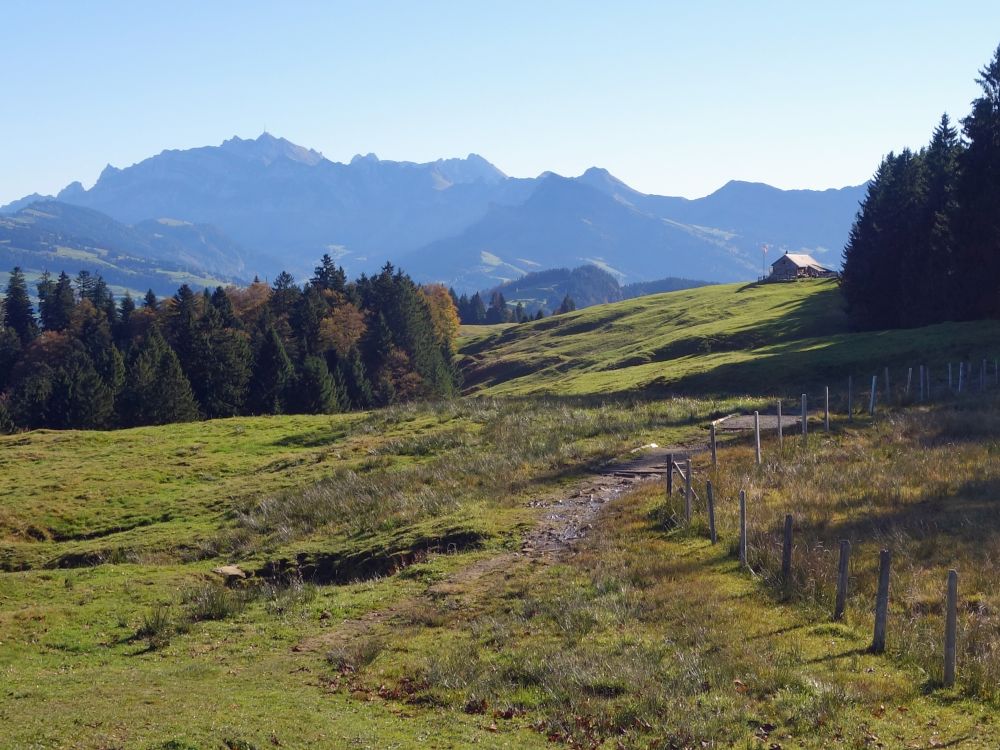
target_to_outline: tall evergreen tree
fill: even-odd
[[[288,387],[293,382],[294,370],[283,344],[272,323],[263,319],[255,332],[253,343],[253,362],[249,384],[247,407],[251,414],[276,414],[282,412],[288,396]]]
[[[962,121],[967,147],[960,157],[961,171],[958,188],[958,199],[960,208],[956,256],[957,298],[962,304],[961,316],[965,318],[986,317],[1000,317],[1000,45],[976,82],[981,86],[981,95],[973,101],[971,113]]]
[[[198,411],[190,385],[182,370],[177,357],[156,326],[153,326],[138,349],[129,365],[125,387],[120,400],[122,420],[127,425],[154,425],[193,420],[198,417]]]
[[[338,267],[333,260],[328,254],[324,254],[319,264],[315,269],[311,284],[321,289],[339,292],[343,292],[346,287],[346,275],[342,267]]]
[[[296,377],[290,407],[298,413],[311,414],[328,414],[342,410],[343,406],[344,394],[338,391],[337,385],[324,360],[316,356],[306,356]]]
[[[246,399],[248,383],[250,378],[251,356],[250,346],[245,333],[222,326],[222,316],[214,306],[210,306],[198,324],[193,343],[192,372],[190,378],[194,394],[205,416],[210,418],[234,416],[241,413]]]
[[[77,343],[69,355],[54,370],[51,381],[51,392],[46,409],[49,427],[60,429],[99,429],[111,426],[114,416],[114,394],[94,366],[93,362],[82,346]]]
[[[6,325],[17,334],[22,344],[26,344],[37,336],[38,330],[28,292],[25,277],[20,267],[15,267],[11,272],[6,289],[5,304]]]

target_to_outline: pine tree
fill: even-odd
[[[542,320],[544,317],[544,310],[540,307],[536,313],[534,317],[534,320]]]
[[[503,294],[495,290],[491,296],[491,300],[489,308],[487,309],[485,322],[488,324],[496,324],[510,321],[509,311]]]
[[[13,329],[18,336],[22,344],[26,344],[37,336],[38,330],[28,292],[25,278],[23,273],[19,267],[15,267],[11,272],[6,290],[5,303],[6,326]]]
[[[343,385],[347,400],[344,408],[367,409],[374,405],[374,397],[371,384],[367,375],[360,352],[357,348],[353,348],[346,357],[339,358],[336,365],[336,370]]]
[[[486,310],[480,294],[477,291],[469,301],[469,324],[480,325],[486,323]]]
[[[956,251],[956,298],[961,304],[960,316],[964,318],[1000,317],[1000,169],[1000,45],[991,60],[981,71],[977,82],[982,89],[981,96],[974,100],[970,114],[962,121],[967,147],[960,157],[961,173],[957,190],[960,207],[957,234],[959,240]]]
[[[194,394],[204,414],[209,418],[234,416],[241,413],[245,404],[250,376],[251,358],[250,346],[245,333],[224,327],[221,314],[211,305],[199,323],[194,337],[191,381]]]
[[[94,364],[82,346],[77,344],[70,355],[54,370],[51,381],[51,393],[47,407],[49,418],[48,427],[60,429],[99,429],[111,426],[114,414],[114,395],[95,368]]]
[[[143,301],[143,307],[154,311],[158,310],[159,304],[155,293],[150,288],[145,295]]]
[[[210,297],[210,305],[218,312],[220,325],[225,328],[241,328],[240,322],[236,315],[231,299],[224,288],[218,285]]]
[[[288,388],[294,377],[294,369],[280,338],[271,322],[263,319],[255,332],[253,344],[253,360],[247,400],[247,406],[251,414],[276,414],[282,412],[288,395]]]
[[[20,356],[22,347],[20,339],[14,329],[4,326],[4,317],[0,313],[0,394],[4,391],[9,383],[11,374]]]
[[[337,292],[343,292],[346,287],[346,275],[343,268],[336,266],[333,260],[328,254],[324,254],[319,264],[315,269],[311,284],[321,289]]]
[[[135,354],[129,366],[125,385],[120,402],[120,412],[123,423],[134,426],[167,424],[172,422],[191,421],[199,416],[190,385],[181,368],[177,356],[169,346],[157,327],[153,326]]]
[[[577,310],[576,309],[576,305],[573,299],[567,294],[563,299],[559,307],[553,314],[563,314]]]
[[[297,413],[312,414],[327,414],[339,411],[343,408],[343,394],[338,392],[336,383],[323,359],[316,356],[308,356],[304,360],[295,381],[294,396],[292,400],[292,407]]]

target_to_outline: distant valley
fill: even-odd
[[[378,160],[374,155],[358,156],[346,164],[329,161],[317,152],[265,133],[256,139],[233,138],[219,146],[166,151],[122,170],[109,165],[89,190],[76,181],[53,197],[30,195],[0,209],[0,265],[6,270],[17,263],[30,271],[89,268],[119,287],[173,290],[181,278],[197,285],[274,277],[280,269],[306,278],[321,255],[329,252],[351,275],[374,271],[389,260],[421,281],[440,281],[461,291],[488,289],[535,271],[593,264],[625,284],[674,277],[720,282],[756,278],[762,266],[761,244],[770,245],[770,261],[782,250],[804,250],[836,267],[865,185],[822,191],[783,191],[760,183],[732,182],[697,200],[642,194],[597,167],[573,178],[547,173],[531,179],[511,178],[479,155],[421,163]]]

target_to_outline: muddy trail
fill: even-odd
[[[562,497],[529,502],[529,506],[544,509],[535,526],[526,532],[520,550],[500,553],[474,562],[428,588],[424,594],[402,600],[358,618],[337,623],[321,636],[305,639],[294,647],[295,651],[324,652],[353,639],[373,633],[399,619],[405,620],[408,614],[429,601],[469,604],[478,596],[488,592],[487,578],[509,577],[515,566],[523,564],[548,564],[571,554],[577,543],[586,537],[603,508],[641,483],[664,480],[667,467],[667,456],[673,454],[677,461],[698,451],[701,446],[646,449],[634,458],[613,462],[598,468]]]

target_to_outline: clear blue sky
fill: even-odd
[[[706,194],[732,178],[767,182],[782,187],[837,187],[867,180],[885,151],[924,144],[942,111],[961,117],[978,90],[973,79],[1000,42],[1000,3],[742,2],[427,1],[395,2],[204,2],[3,0],[0,10],[0,66],[3,96],[0,111],[0,204],[34,191],[52,193],[76,178],[89,187],[107,162],[122,167],[165,149],[217,144],[229,136],[254,137],[264,129],[343,161],[358,153],[375,152],[382,158],[418,161],[478,152],[512,176],[532,176],[546,170],[572,175],[599,164],[642,191],[693,197]]]

